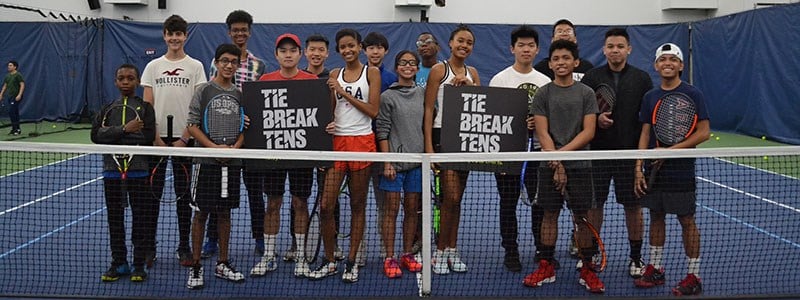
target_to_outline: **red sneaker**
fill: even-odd
[[[702,284],[699,278],[698,278],[693,274],[688,274],[677,286],[672,289],[673,294],[676,296],[693,295],[697,295],[702,294]]]
[[[581,269],[579,283],[592,293],[603,293],[605,289],[604,285],[597,275],[592,264],[584,264],[584,267]]]
[[[523,283],[526,286],[535,288],[540,286],[546,283],[553,283],[556,279],[554,266],[550,262],[546,260],[539,260],[539,267],[532,273],[528,275],[524,278]]]
[[[400,278],[402,276],[402,272],[400,268],[399,264],[397,260],[393,258],[386,258],[384,261],[384,274],[390,279]]]
[[[634,280],[635,287],[646,288],[650,288],[659,285],[663,285],[665,282],[665,278],[663,266],[661,269],[656,269],[652,264],[648,264],[646,267],[644,272],[640,278]]]
[[[412,253],[407,253],[403,255],[402,254],[400,261],[401,266],[405,268],[409,271],[412,272],[420,272],[422,268],[422,264],[420,264]]]

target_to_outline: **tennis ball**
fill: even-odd
[[[52,124],[52,128],[56,128],[58,126],[54,124],[53,126]]]
[[[710,136],[713,137],[714,137],[714,133],[711,133]]]
[[[720,137],[716,137],[715,140],[720,140]]]
[[[761,138],[762,140],[766,140],[766,136],[762,136]]]
[[[769,159],[768,156],[763,156],[763,160],[768,160]]]

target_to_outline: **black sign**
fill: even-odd
[[[528,96],[526,90],[509,88],[468,86],[462,87],[454,87],[449,85],[444,87],[444,95],[442,113],[441,143],[443,152],[506,152],[525,151],[527,143],[527,125],[526,120],[528,108]],[[445,168],[464,170],[472,170],[520,174],[522,162],[499,162],[494,162],[445,164]]]
[[[261,81],[243,82],[243,90],[245,114],[250,118],[250,125],[245,131],[245,143],[244,148],[253,149],[280,150],[307,150],[332,151],[332,136],[325,131],[325,126],[332,121],[332,113],[330,91],[324,79],[311,80]],[[259,161],[256,166],[285,168],[292,167],[307,167],[320,165],[320,163],[311,161]]]

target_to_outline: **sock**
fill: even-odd
[[[658,270],[662,268],[663,250],[663,246],[651,246],[650,253],[650,264],[651,264]]]
[[[306,234],[300,234],[296,233],[295,236],[296,243],[295,260],[297,261],[301,260],[305,258],[305,250],[304,245],[305,247]]]
[[[265,246],[264,256],[274,256],[275,254],[277,235],[264,234]]]
[[[537,251],[536,256],[537,261],[540,260],[546,260],[551,261],[554,257],[555,250],[555,246],[551,246],[541,245],[540,250]]]
[[[640,259],[641,259],[641,251],[643,243],[643,241],[641,240],[629,240],[630,244],[630,258],[635,260]]]
[[[700,258],[688,258],[688,274],[693,274],[697,277],[699,278],[700,262]]]

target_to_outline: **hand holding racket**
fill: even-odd
[[[223,94],[215,97],[208,102],[204,111],[203,126],[203,131],[212,142],[222,147],[231,147],[236,144],[244,128],[244,110],[237,99],[228,95]],[[220,158],[216,160],[221,164],[220,198],[228,198],[228,159]]]
[[[652,116],[652,123],[653,129],[656,139],[656,147],[670,147],[683,141],[693,133],[697,124],[698,116],[696,110],[695,102],[688,95],[678,92],[670,92],[662,97],[656,104]],[[656,182],[656,176],[663,164],[663,160],[656,160],[650,163],[650,173],[647,182],[646,190],[652,190]]]
[[[611,117],[616,100],[616,96],[614,90],[609,85],[605,84],[600,84],[595,91],[596,95],[596,98],[600,114],[599,113],[598,120],[598,126],[602,129],[607,129],[612,126],[614,121]]]
[[[134,107],[127,104],[127,97],[124,97],[121,104],[115,104],[111,106],[106,110],[102,120],[102,126],[107,127],[121,126],[122,134],[142,134],[141,129],[143,128],[144,124],[139,115],[138,111],[141,107]],[[123,180],[127,179],[128,168],[133,155],[127,154],[113,154],[112,157]]]

